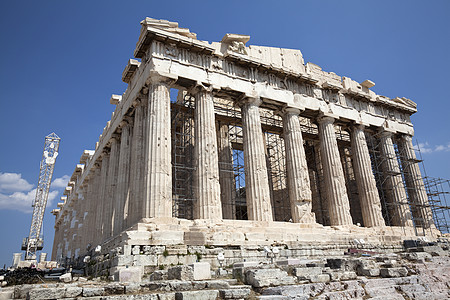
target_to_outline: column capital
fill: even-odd
[[[284,107],[281,111],[283,115],[301,115],[299,114],[305,110],[303,109],[291,107]]]
[[[128,116],[124,116],[123,120],[119,123],[119,128],[123,128],[124,126],[132,124],[133,120],[132,118]]]
[[[155,71],[151,71],[149,77],[146,81],[147,84],[157,84],[172,85],[177,79],[178,81],[178,76],[171,73],[159,72]]]
[[[385,128],[381,128],[378,131],[378,135],[379,133],[380,137],[393,137],[391,136],[395,133],[394,132],[390,130],[386,130]]]
[[[355,123],[353,124],[349,127],[353,130],[359,129],[360,130],[365,130],[366,126],[365,124],[361,123]]]
[[[328,115],[321,115],[317,118],[317,122],[320,124],[333,124],[335,122],[336,118],[332,116]]]
[[[247,104],[260,107],[259,106],[262,104],[262,101],[260,97],[244,97],[240,102],[239,104],[241,107]]]

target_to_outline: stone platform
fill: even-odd
[[[171,218],[154,218],[152,219],[143,219],[137,224],[101,245],[101,252],[96,254],[99,264],[94,271],[96,276],[109,270],[109,275],[114,275],[119,269],[129,266],[143,266],[147,272],[171,265],[190,264],[200,260],[209,262],[214,269],[220,266],[217,256],[221,252],[224,256],[223,265],[228,265],[245,260],[254,260],[264,262],[270,261],[273,257],[286,259],[294,257],[311,258],[326,255],[342,255],[350,248],[374,251],[380,253],[390,252],[402,249],[403,240],[417,239],[414,229],[406,227],[379,227],[367,228],[355,226],[323,226],[319,224],[306,224],[279,222],[267,222],[224,220],[217,221],[207,220],[190,220]],[[429,231],[426,237],[430,242],[441,234],[436,231]],[[275,247],[278,253],[266,252]]]

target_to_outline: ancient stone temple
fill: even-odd
[[[55,235],[52,258],[59,261],[81,257],[96,252],[103,255],[111,254],[114,248],[118,258],[110,265],[118,267],[132,263],[121,257],[140,256],[133,263],[148,266],[170,263],[163,261],[169,253],[151,260],[148,254],[168,246],[184,249],[195,246],[222,247],[229,262],[249,254],[242,250],[276,245],[291,249],[322,251],[355,242],[373,245],[399,245],[402,240],[418,236],[435,237],[440,233],[435,227],[412,143],[413,127],[409,117],[417,111],[415,103],[405,98],[390,98],[376,94],[370,89],[375,85],[370,79],[361,83],[324,70],[312,63],[305,63],[301,51],[296,50],[248,45],[249,36],[227,33],[219,43],[197,40],[196,35],[172,22],[148,18],[143,21],[133,60],[129,59],[121,78],[129,85],[123,95],[112,95],[110,101],[115,108],[94,149],[84,151],[57,208],[52,212],[55,216]]]

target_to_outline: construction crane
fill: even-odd
[[[58,154],[60,139],[54,132],[45,137],[45,141],[43,155],[40,165],[40,169],[38,185],[36,191],[35,200],[32,206],[33,208],[33,212],[31,226],[29,236],[23,239],[22,250],[26,250],[25,260],[36,260],[36,252],[43,249],[43,239],[41,235],[44,214],[46,206],[56,158]]]

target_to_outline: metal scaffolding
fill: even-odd
[[[450,210],[445,196],[449,193],[450,180],[428,177],[422,170],[424,185],[428,198],[428,205],[422,205],[412,198],[412,189],[420,185],[412,184],[422,178],[417,172],[409,173],[413,164],[421,163],[422,159],[413,159],[404,152],[412,150],[400,147],[398,142],[394,139],[395,157],[385,157],[380,150],[380,132],[367,132],[366,136],[373,172],[381,201],[383,217],[387,226],[397,226],[399,222],[404,223],[406,218],[411,218],[417,235],[425,235],[426,231],[431,229],[422,217],[427,215],[423,210],[431,210],[436,227],[443,233],[449,233]],[[214,105],[219,139],[223,137],[228,153],[219,156],[219,169],[221,180],[224,175],[228,177],[228,183],[225,192],[221,182],[221,198],[227,197],[227,201],[222,200],[222,210],[228,212],[226,218],[248,220],[245,185],[244,156],[241,111],[233,99],[214,97]],[[194,163],[193,159],[194,137],[194,113],[195,99],[188,93],[182,90],[176,102],[172,102],[172,149],[173,171],[173,216],[180,218],[193,219],[193,183]],[[282,117],[270,107],[260,107],[261,124],[266,146],[266,157],[274,221],[291,221],[291,216],[286,169]],[[323,193],[324,187],[318,135],[318,126],[310,118],[300,117],[301,128],[304,138],[304,144],[312,194],[312,209],[316,216],[316,221],[324,225],[330,225],[327,200]],[[344,126],[335,123],[337,140],[343,169],[353,222],[363,224],[357,186],[353,168],[350,134]],[[387,171],[385,167],[386,162],[393,159],[398,160],[399,172]],[[406,205],[411,213],[407,215],[396,216],[395,212],[399,205]],[[406,198],[399,201],[391,201],[398,189],[404,189]],[[386,184],[393,176],[397,176],[397,183],[394,187]]]

